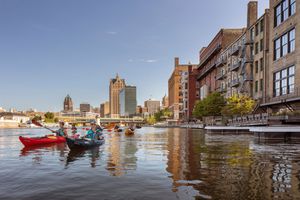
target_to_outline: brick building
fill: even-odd
[[[198,71],[197,80],[199,82],[200,90],[200,99],[204,98],[210,93],[214,91],[220,91],[221,87],[217,85],[216,77],[217,73],[216,62],[217,64],[217,59],[222,51],[235,40],[243,34],[244,29],[221,29],[207,47],[202,48],[200,52],[200,63],[198,67]]]
[[[198,65],[188,64],[179,64],[179,58],[177,57],[176,56],[175,61],[174,69],[171,76],[168,81],[168,88],[169,108],[170,110],[173,114],[173,119],[176,120],[182,119],[186,116],[185,112],[186,112],[187,105],[188,104],[184,105],[184,98],[186,102],[187,101],[188,95],[188,85],[187,87],[188,81],[188,71],[189,67],[194,68],[198,67],[196,66]]]

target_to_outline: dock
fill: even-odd
[[[296,141],[300,141],[300,126],[274,126],[252,127],[246,127],[224,126],[207,126],[209,127],[205,127],[206,133],[209,134],[213,134],[232,135],[249,134],[254,136],[259,140],[269,140]]]

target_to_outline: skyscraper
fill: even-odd
[[[67,95],[64,100],[63,107],[64,105],[64,107],[63,111],[66,112],[72,112],[73,110],[73,103],[71,97],[68,95]]]
[[[123,117],[129,117],[133,116],[136,112],[137,101],[136,98],[136,86],[126,86],[120,91],[119,95],[120,109],[120,116]]]
[[[116,78],[110,80],[109,93],[110,112],[110,116],[113,117],[119,117],[120,114],[119,97],[120,90],[124,88],[125,86],[125,80],[120,78],[117,73]]]

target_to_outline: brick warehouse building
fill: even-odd
[[[247,24],[245,28],[237,29],[221,29],[207,47],[202,48],[200,52],[200,63],[197,70],[189,70],[188,93],[188,119],[192,119],[192,111],[196,101],[204,98],[211,92],[217,91],[223,94],[227,98],[235,94],[246,94],[255,99],[257,103],[254,112],[260,113],[264,112],[273,113],[284,110],[289,110],[291,111],[300,110],[300,69],[299,71],[300,54],[299,5],[297,8],[296,4],[300,4],[299,0],[270,0],[270,7],[258,18],[258,14],[257,1],[249,1],[247,9]]]

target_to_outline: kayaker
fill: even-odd
[[[95,121],[92,121],[91,124],[91,128],[87,133],[85,137],[91,139],[95,139],[99,140],[100,139],[100,135],[101,133],[100,129],[97,129],[97,126]]]
[[[79,138],[80,134],[77,133],[77,129],[75,125],[76,124],[72,124],[72,129],[71,127],[73,139],[74,138],[76,139]]]
[[[56,136],[60,136],[67,137],[68,136],[67,133],[67,129],[65,127],[65,123],[62,121],[60,121],[59,124],[60,128],[58,130],[54,131],[51,132],[56,133]]]

